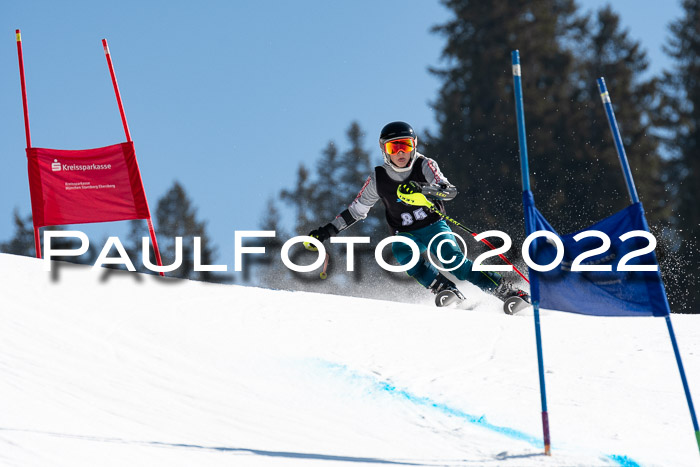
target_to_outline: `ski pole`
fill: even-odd
[[[320,279],[325,280],[327,277],[327,269],[329,262],[330,256],[328,252],[326,250],[325,259],[322,272],[319,274],[320,278]]]
[[[400,200],[408,204],[428,207],[427,208],[432,212],[436,213],[444,219],[459,227],[469,233],[475,238],[478,234],[461,223],[454,219],[439,211],[432,202],[425,197],[422,193],[410,193],[412,194],[403,193],[397,190],[397,194]],[[529,281],[525,275],[517,269],[517,267],[502,254],[497,254],[503,261],[512,266],[515,272],[529,284]],[[485,239],[481,239],[481,241],[493,250],[496,250],[495,246]]]
[[[428,206],[431,211],[436,213],[448,221],[459,227],[469,233],[475,238],[478,234],[454,219],[451,218],[438,210],[433,206]],[[529,284],[529,281],[517,268],[508,258],[501,254],[497,255],[506,263],[512,266],[515,272],[518,274]],[[487,240],[482,238],[481,241],[494,251],[497,248]]]
[[[327,277],[327,269],[329,264],[330,256],[327,250],[326,250],[324,263],[322,271],[319,275],[320,279],[325,280]],[[318,250],[314,245],[309,242],[303,242],[304,247],[309,251],[318,251]]]

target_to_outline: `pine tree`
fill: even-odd
[[[369,158],[369,152],[362,147],[363,132],[357,122],[352,122],[347,132],[350,148],[340,156],[336,143],[330,140],[321,154],[321,158],[317,161],[315,174],[311,174],[302,163],[299,167],[294,188],[281,190],[280,199],[294,209],[296,222],[294,230],[297,235],[302,235],[329,222],[347,207],[362,187],[367,178],[373,171]],[[379,217],[375,214],[358,225],[353,226],[354,234],[358,236],[365,235],[372,236],[379,224]]]
[[[308,169],[301,163],[297,172],[297,180],[293,189],[283,189],[280,193],[280,199],[288,205],[291,206],[294,213],[295,221],[294,231],[298,234],[307,233],[313,229],[318,227],[318,216],[315,210],[319,207],[316,204],[317,197],[315,195],[317,188],[311,182]],[[323,155],[330,157],[331,150],[327,147]]]
[[[643,75],[648,67],[648,62],[639,42],[631,40],[626,31],[621,30],[619,16],[608,6],[598,12],[578,50],[577,72],[574,76],[580,79],[581,86],[573,91],[572,120],[576,134],[572,136],[572,152],[577,156],[571,169],[576,181],[573,189],[591,199],[585,206],[591,211],[591,215],[601,218],[625,207],[630,201],[604,108],[600,101],[596,80],[603,76],[614,102],[616,118],[623,138],[623,142],[639,197],[644,204],[648,220],[652,223],[667,220],[670,214],[669,205],[663,182],[663,163],[659,151],[659,139],[653,134],[651,112],[659,96],[657,78],[644,79]],[[596,187],[592,194],[587,187]]]
[[[333,141],[329,141],[316,165],[316,182],[314,186],[312,197],[313,211],[309,214],[309,219],[315,221],[314,223],[318,225],[322,225],[334,218],[338,213],[338,209],[340,205],[339,193],[337,181],[340,179],[340,167],[337,147]],[[309,232],[301,230],[296,233],[305,234]]]
[[[363,186],[367,178],[373,171],[370,161],[370,153],[362,146],[364,133],[357,122],[352,122],[346,133],[350,146],[347,150],[341,153],[334,141],[329,141],[316,164],[316,173],[310,173],[302,163],[298,170],[296,183],[292,189],[285,189],[280,192],[280,199],[289,207],[295,218],[294,231],[296,235],[306,235],[312,230],[331,221],[350,204]],[[351,236],[369,236],[373,242],[370,246],[360,245],[355,247],[355,270],[359,272],[376,267],[374,263],[373,246],[384,237],[382,214],[382,208],[372,210],[366,220],[353,224]],[[284,282],[286,287],[338,293],[361,293],[361,288],[349,283],[340,284],[331,280],[319,284],[317,273],[305,275],[293,274],[293,280]],[[331,268],[337,263],[344,266],[345,246],[334,245],[326,243],[326,247],[333,258]],[[364,282],[371,282],[371,277],[365,277],[356,273],[353,277]],[[340,267],[335,270],[338,276],[344,272]],[[296,259],[301,258],[305,252],[297,253]],[[259,276],[264,284],[267,278]]]
[[[364,133],[357,121],[351,123],[346,134],[351,147],[343,153],[343,158],[339,161],[340,167],[340,177],[336,192],[339,196],[336,212],[340,206],[351,204],[352,197],[357,195],[370,175],[374,173],[373,165],[370,161],[370,153],[363,146]],[[377,208],[371,210],[366,219],[352,227],[354,236],[371,236],[374,245],[382,238],[376,238],[384,233],[381,229],[382,222],[381,209],[378,205]]]
[[[700,224],[700,210],[697,205],[700,198],[700,109],[700,0],[683,0],[682,5],[684,16],[672,23],[670,28],[671,38],[665,50],[674,59],[674,68],[664,74],[663,81],[666,85],[662,109],[663,124],[668,132],[665,146],[673,157],[667,166],[668,186],[674,201],[673,208],[673,224],[681,240],[681,247],[678,254],[688,259],[689,271],[677,271],[683,278],[682,292],[688,299],[688,310],[692,312],[700,312],[700,293],[697,289],[698,280],[697,265],[700,261],[700,253],[697,236]]]
[[[281,216],[277,204],[273,199],[268,199],[267,208],[261,221],[260,228],[265,231],[275,231],[277,236],[263,239],[255,246],[263,246],[266,250],[266,255],[255,255],[255,259],[251,258],[249,262],[254,261],[254,265],[243,270],[247,273],[253,267],[259,282],[267,287],[282,289],[287,287],[289,276],[285,267],[280,258],[281,249],[283,242],[290,237],[280,225]],[[243,278],[248,281],[248,276]]]
[[[15,227],[15,232],[12,238],[6,242],[0,243],[0,251],[7,253],[24,256],[35,257],[36,253],[35,249],[34,228],[31,213],[23,218],[16,209],[13,212],[13,220]],[[90,242],[87,252],[79,256],[54,256],[51,260],[60,261],[64,261],[79,264],[93,264],[97,256],[96,250],[94,246],[94,242]],[[56,249],[71,249],[75,250],[79,248],[80,244],[78,240],[73,238],[52,238],[52,247]],[[63,226],[45,226],[40,236],[40,244],[43,252],[43,232],[47,230],[64,230]]]
[[[656,98],[657,81],[641,79],[648,64],[639,43],[632,40],[620,28],[618,16],[609,8],[604,8],[593,18],[579,14],[573,1],[565,0],[503,1],[496,4],[463,0],[443,1],[455,14],[450,21],[433,29],[448,39],[442,54],[448,66],[432,70],[443,82],[435,107],[439,126],[437,135],[429,135],[426,154],[437,159],[446,175],[460,190],[460,196],[449,206],[452,213],[476,230],[495,228],[508,232],[516,243],[524,236],[521,196],[521,180],[510,63],[510,52],[518,48],[522,58],[523,92],[532,189],[538,206],[562,234],[586,227],[627,205],[629,200],[595,80],[603,75],[616,103],[617,116],[640,195],[652,222],[668,218],[669,211],[662,180],[662,166],[657,140],[651,133],[651,119],[649,112]]]
[[[370,152],[364,147],[363,140],[365,135],[358,122],[353,121],[346,132],[347,139],[350,145],[339,162],[340,177],[336,189],[337,196],[336,215],[350,204],[363,188],[369,176],[374,174],[374,167],[370,159]],[[371,238],[369,244],[359,244],[354,247],[355,255],[355,268],[352,278],[356,285],[362,284],[365,289],[371,285],[376,284],[378,275],[386,272],[377,267],[374,256],[375,246],[386,236],[387,230],[382,202],[378,202],[370,211],[365,219],[352,225],[346,235]],[[345,257],[345,246],[334,249],[336,256]],[[362,296],[371,296],[368,289]],[[372,147],[379,153],[377,146]],[[380,157],[377,162],[382,162]]]
[[[182,237],[182,264],[178,269],[167,274],[168,276],[214,282],[221,282],[228,279],[219,273],[206,271],[194,271],[194,237],[199,237],[201,241],[201,265],[208,265],[216,264],[216,249],[213,245],[206,230],[206,222],[198,220],[197,211],[181,184],[175,180],[172,186],[157,203],[156,218],[156,228],[160,254],[164,265],[172,264],[175,259],[175,251],[176,237]],[[132,222],[131,226],[129,255],[133,258],[140,255],[144,227],[142,222]],[[153,253],[151,247],[151,263],[156,265]]]
[[[0,251],[12,254],[26,256],[35,256],[34,228],[33,227],[31,214],[24,218],[20,216],[19,212],[16,208],[13,212],[13,220],[15,228],[15,232],[12,238],[6,242],[0,243]]]
[[[448,179],[460,189],[460,196],[448,206],[453,216],[462,219],[475,230],[494,228],[507,231],[513,237],[524,231],[521,200],[521,181],[514,110],[510,56],[512,50],[519,49],[523,60],[523,83],[533,188],[539,204],[558,209],[571,202],[557,186],[564,182],[561,178],[565,165],[570,131],[565,112],[570,106],[570,76],[574,65],[572,53],[561,44],[567,40],[573,42],[582,33],[584,22],[575,15],[575,3],[571,0],[507,0],[499,2],[475,2],[467,0],[443,0],[444,4],[453,12],[453,19],[433,29],[447,38],[443,53],[445,67],[430,70],[443,82],[435,106],[438,126],[438,134],[426,137],[426,155],[437,160]]]

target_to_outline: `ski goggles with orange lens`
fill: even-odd
[[[405,153],[409,153],[415,149],[415,142],[413,138],[403,138],[389,141],[384,144],[384,151],[389,155],[395,155],[402,151]]]

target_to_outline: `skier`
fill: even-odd
[[[515,295],[529,302],[528,293],[514,287],[497,272],[472,271],[472,262],[466,259],[458,247],[451,229],[441,216],[425,207],[405,204],[397,197],[397,191],[402,194],[423,193],[444,214],[444,201],[453,200],[458,191],[441,172],[436,161],[417,152],[417,136],[409,123],[397,121],[385,125],[381,131],[379,143],[384,159],[384,164],[375,168],[374,173],[369,176],[353,202],[331,222],[312,231],[308,235],[323,242],[366,217],[370,209],[381,199],[386,209],[386,219],[394,235],[406,236],[415,242],[421,253],[425,252],[431,239],[441,233],[431,245],[431,252],[447,267],[453,264],[462,264],[452,274],[460,280],[466,280],[504,300]],[[406,272],[436,295],[436,305],[441,306],[466,299],[453,283],[424,258]],[[408,265],[413,255],[409,245],[395,241],[392,245],[392,253],[400,265]],[[441,255],[436,254],[437,245],[441,245]],[[310,249],[316,249],[311,245],[306,246]],[[451,297],[447,301],[442,296]]]

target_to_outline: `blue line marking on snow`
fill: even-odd
[[[429,398],[416,395],[405,389],[399,388],[389,382],[380,380],[371,376],[361,374],[352,370],[345,365],[330,362],[318,359],[314,361],[319,365],[333,372],[340,373],[352,380],[360,381],[365,386],[369,387],[370,391],[380,391],[410,402],[419,406],[432,408],[444,414],[460,418],[486,429],[519,441],[524,441],[535,447],[544,449],[544,443],[543,439],[509,427],[499,426],[488,422],[485,415],[476,416],[445,404],[433,400]],[[638,463],[629,457],[621,455],[605,455],[605,458],[609,459],[623,467],[641,467]]]
[[[378,381],[374,383],[378,388],[395,396],[398,396],[408,401],[420,406],[429,407],[433,408],[445,414],[464,419],[471,423],[520,441],[524,441],[536,447],[540,447],[544,448],[544,444],[541,439],[508,427],[494,425],[487,421],[485,415],[477,416],[470,414],[442,403],[436,402],[427,397],[416,396],[404,389],[400,389],[386,382]]]
[[[419,406],[427,407],[435,409],[442,413],[460,418],[487,429],[520,441],[524,441],[536,447],[544,448],[544,443],[542,439],[517,430],[512,428],[495,425],[487,421],[485,415],[476,416],[433,400],[429,398],[416,395],[405,389],[398,388],[390,383],[385,381],[378,380],[369,376],[360,374],[353,371],[344,365],[321,361],[321,365],[333,371],[341,372],[347,375],[352,379],[361,381],[372,390],[381,391],[408,401]]]
[[[613,461],[618,463],[620,466],[625,467],[641,467],[640,464],[626,456],[616,455],[608,455],[607,457]]]

